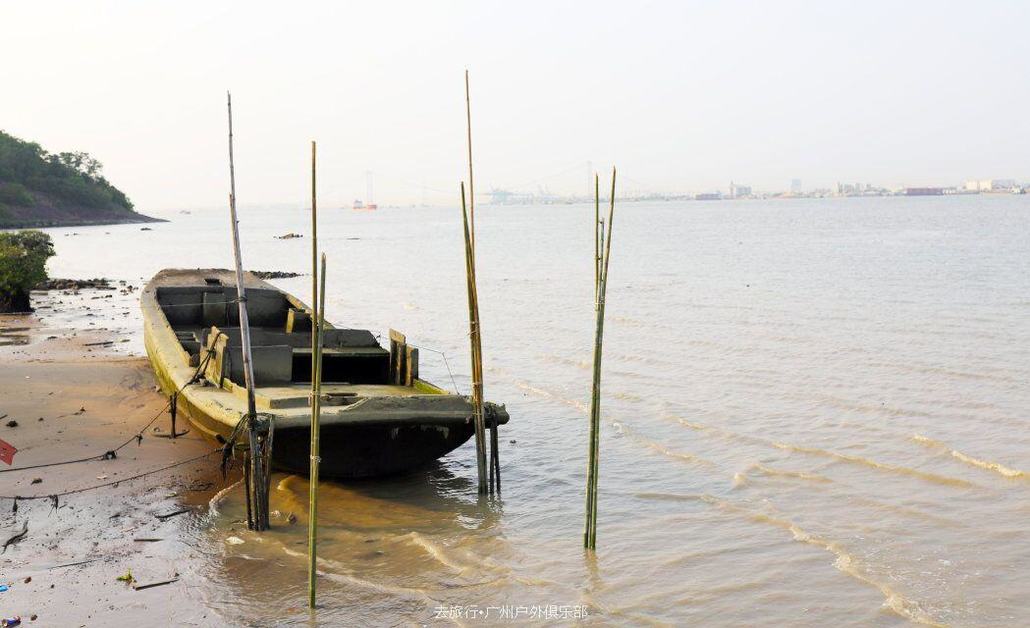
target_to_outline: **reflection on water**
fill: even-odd
[[[606,328],[599,554],[588,558],[580,549],[593,315],[591,206],[482,208],[477,229],[487,397],[507,404],[513,420],[502,431],[503,499],[477,501],[471,443],[427,470],[388,480],[324,485],[320,505],[320,607],[313,617],[305,609],[307,484],[302,477],[276,476],[272,508],[280,512],[269,534],[247,533],[241,489],[227,490],[191,533],[208,557],[196,579],[198,596],[225,622],[345,625],[429,623],[440,606],[586,605],[594,624],[851,625],[1018,625],[1030,622],[1030,551],[1028,490],[1030,343],[1030,197],[964,197],[624,204],[616,230]],[[329,256],[328,310],[332,321],[378,331],[396,327],[417,345],[445,351],[459,387],[469,389],[462,250],[458,210],[381,209],[377,212],[325,212],[319,235]],[[52,275],[139,280],[166,266],[226,266],[231,262],[224,212],[196,212],[141,232],[134,226],[56,229]],[[306,240],[276,240],[274,235],[306,229],[304,210],[242,210],[243,259],[250,268],[307,272]],[[135,298],[116,294],[100,319],[77,310],[43,314],[78,325],[102,324],[128,336],[124,351],[142,352]],[[434,352],[423,352],[421,372],[432,381],[450,383],[447,365]],[[274,282],[306,300],[309,276]]]

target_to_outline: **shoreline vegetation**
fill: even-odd
[[[161,222],[164,221],[137,213],[128,197],[103,176],[101,163],[86,152],[50,153],[37,143],[24,141],[0,130],[0,229],[98,225],[109,224]]]

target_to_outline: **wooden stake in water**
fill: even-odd
[[[317,514],[320,454],[320,404],[322,373],[322,361],[325,321],[325,301],[326,257],[322,253],[321,260],[321,283],[319,295],[317,335],[316,344],[315,373],[312,379],[311,445],[309,481],[309,607],[314,609],[316,596],[317,530]]]
[[[603,261],[599,269],[597,288],[595,342],[593,360],[593,373],[588,460],[588,476],[586,506],[586,523],[584,535],[584,547],[590,550],[596,550],[597,509],[599,470],[600,393],[601,367],[605,301],[610,255],[613,214],[614,214],[616,172],[613,167],[610,206],[607,224],[607,233]],[[600,196],[595,189],[595,195]]]
[[[267,498],[266,463],[267,455],[263,450],[267,433],[259,424],[256,411],[250,332],[243,275],[236,204],[231,96],[227,91],[227,100],[229,140],[230,193],[229,202],[238,299],[238,307],[245,383],[247,395],[247,414],[249,446],[248,451],[249,482],[248,499],[251,515],[247,526],[258,531],[266,530],[268,526],[268,505]]]
[[[461,194],[466,262],[467,287],[469,314],[472,384],[472,400],[475,435],[479,495],[488,493],[487,476],[485,430],[485,420],[483,402],[483,388],[481,368],[481,347],[480,340],[478,303],[476,291],[474,252],[470,234],[469,217],[466,208],[465,184],[461,184]]]
[[[311,141],[311,187],[312,241],[312,279],[311,326],[311,394],[309,493],[308,555],[309,608],[314,608],[316,595],[317,531],[317,513],[318,479],[320,456],[319,446],[320,426],[320,389],[321,385],[320,354],[322,335],[322,322],[319,318],[322,309],[318,303],[320,293],[318,284],[317,215],[316,160],[316,141]],[[323,255],[322,264],[322,294],[324,299],[325,259]]]

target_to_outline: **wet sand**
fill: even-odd
[[[0,416],[0,438],[18,448],[13,465],[0,467],[0,544],[27,526],[26,534],[0,554],[0,581],[11,588],[0,594],[0,612],[5,618],[20,614],[24,624],[73,626],[122,625],[133,623],[202,625],[212,623],[203,603],[190,603],[197,549],[187,544],[185,533],[206,510],[211,495],[222,487],[217,455],[138,479],[57,498],[57,509],[51,499],[22,500],[17,503],[5,496],[47,496],[117,481],[211,452],[215,446],[192,433],[173,440],[156,436],[169,431],[169,417],[146,360],[114,352],[119,340],[106,330],[82,332],[50,327],[36,315],[0,316]],[[17,471],[21,467],[100,455],[144,430],[144,437],[118,450],[117,458]],[[137,583],[144,584],[179,578],[176,583],[137,590],[116,578],[130,571]],[[190,511],[165,519],[158,516],[185,509]],[[34,294],[34,301],[43,302],[58,298]],[[180,431],[189,427],[184,417],[177,425]],[[153,426],[143,429],[158,414]]]

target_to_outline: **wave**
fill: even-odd
[[[611,423],[618,429],[620,433],[627,435],[636,441],[661,454],[674,459],[678,459],[687,462],[704,466],[712,467],[717,466],[713,462],[699,456],[688,453],[674,451],[658,442],[639,434],[618,420]]]
[[[932,448],[945,450],[953,457],[962,462],[972,466],[994,472],[1007,478],[1016,479],[1027,478],[1027,472],[1005,466],[1000,463],[976,458],[957,450],[951,448],[946,444],[940,441],[918,434],[913,434],[911,438],[913,441]]]
[[[819,483],[832,483],[831,479],[818,474],[799,471],[777,469],[760,464],[753,464],[744,471],[745,474],[755,471],[767,476],[797,479]]]
[[[705,494],[700,496],[701,500],[720,509],[744,516],[754,522],[773,526],[790,532],[794,540],[817,547],[834,554],[834,567],[843,573],[878,589],[885,598],[884,605],[903,618],[924,625],[943,627],[942,623],[935,621],[916,601],[905,597],[885,583],[878,581],[867,575],[861,567],[860,561],[850,554],[841,544],[818,536],[807,531],[790,521],[747,509],[709,495]]]
[[[811,447],[807,447],[781,442],[773,442],[774,446],[783,450],[820,456],[834,459],[879,470],[918,478],[926,481],[950,486],[967,487],[976,486],[971,482],[965,480],[922,471],[903,466],[880,462],[868,458]]]
[[[914,477],[930,482],[952,486],[970,487],[975,486],[972,482],[965,480],[922,471],[903,466],[880,462],[867,458],[813,447],[809,447],[747,435],[716,427],[690,421],[674,415],[669,415],[676,419],[678,423],[691,429],[713,433],[725,438],[749,443],[772,447],[790,452],[810,454],[892,473]]]

